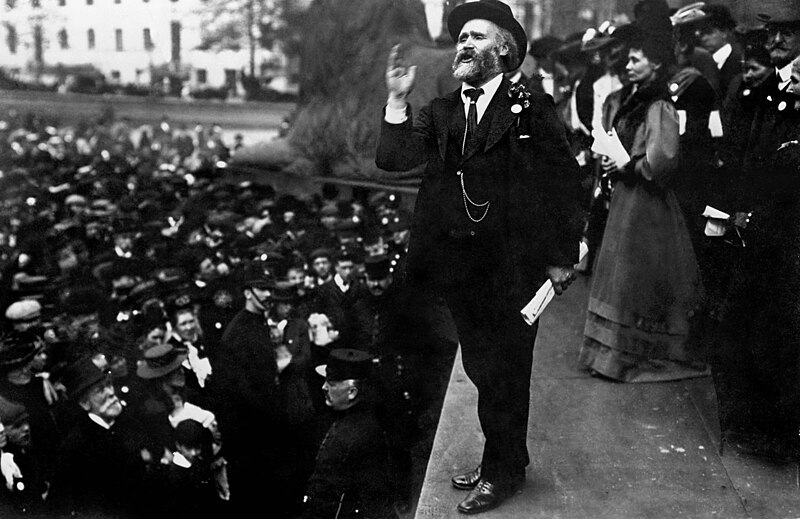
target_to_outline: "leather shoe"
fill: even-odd
[[[458,511],[465,514],[478,514],[493,509],[499,505],[507,494],[501,496],[499,489],[495,485],[484,479],[480,479],[477,485],[468,495],[466,499],[457,506]]]
[[[481,465],[479,465],[473,470],[466,473],[453,476],[451,479],[452,486],[460,490],[470,490],[474,489],[480,480],[481,474]]]

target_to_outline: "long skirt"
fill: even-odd
[[[613,192],[605,233],[595,264],[583,344],[578,360],[591,371],[617,381],[632,382],[654,382],[705,376],[709,374],[701,352],[689,342],[692,319],[698,308],[702,290],[695,256],[683,216],[674,192],[651,184],[618,182]]]

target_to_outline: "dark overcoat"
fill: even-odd
[[[519,102],[508,95],[511,84],[504,78],[478,125],[476,144],[461,155],[460,126],[464,127],[464,108],[459,89],[424,106],[414,121],[407,107],[408,120],[401,124],[382,123],[376,158],[377,167],[391,171],[404,171],[427,162],[415,207],[407,267],[408,280],[418,286],[443,289],[455,287],[474,274],[475,265],[501,259],[497,266],[516,285],[527,289],[515,295],[516,303],[525,303],[545,277],[545,267],[549,265],[571,265],[577,262],[580,222],[577,206],[579,193],[577,164],[569,150],[563,126],[557,116],[552,97],[531,91],[529,107],[516,114],[511,107]],[[466,190],[474,201],[490,200],[491,205],[484,221],[474,224],[466,215],[458,171],[462,171]],[[459,242],[470,237],[487,244],[487,254],[460,254]],[[474,217],[480,217],[481,212],[473,209]]]

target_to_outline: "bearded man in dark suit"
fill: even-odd
[[[480,513],[496,506],[523,484],[529,459],[526,443],[532,355],[537,326],[527,327],[519,312],[544,280],[550,279],[559,295],[575,277],[572,266],[577,262],[580,234],[578,170],[550,97],[511,84],[502,75],[519,67],[527,47],[526,35],[507,5],[497,0],[482,0],[459,5],[449,14],[448,27],[457,47],[452,73],[463,85],[457,90],[424,106],[414,121],[406,99],[413,87],[416,68],[404,64],[397,46],[391,51],[386,77],[389,94],[375,162],[384,170],[401,171],[426,163],[426,169],[416,204],[406,272],[409,282],[422,289],[434,289],[446,299],[458,331],[465,371],[479,390],[478,416],[485,436],[483,459],[477,469],[453,478],[454,487],[472,490],[458,508],[462,513]]]

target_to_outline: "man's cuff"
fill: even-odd
[[[402,109],[395,109],[386,104],[385,113],[385,121],[390,124],[401,124],[405,122],[408,118],[406,113],[407,111],[407,106]]]

